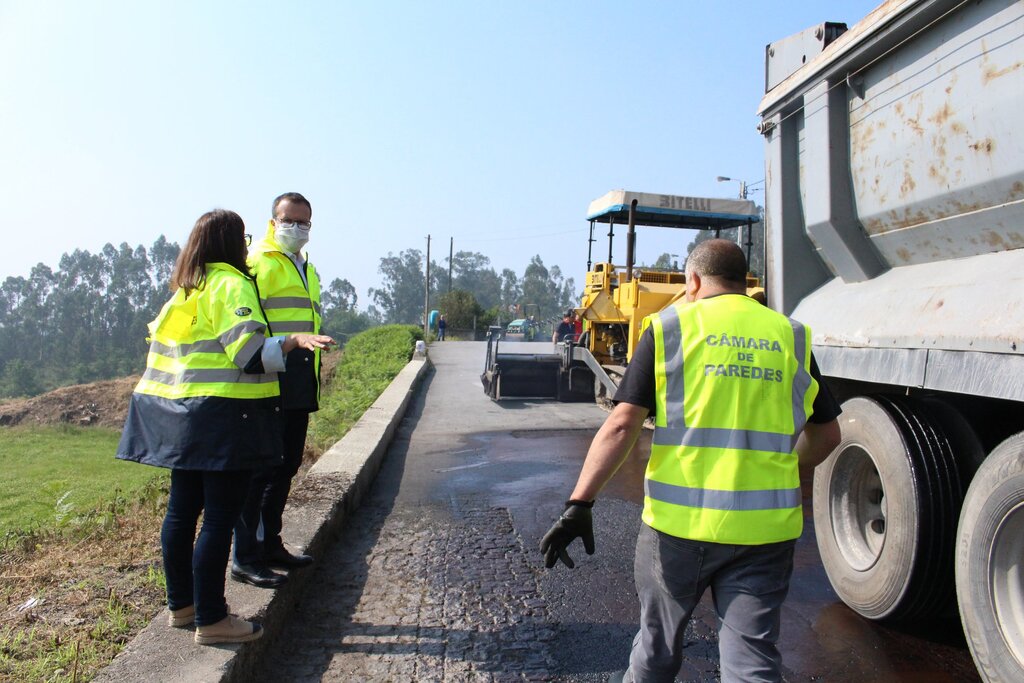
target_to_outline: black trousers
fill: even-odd
[[[301,465],[309,418],[309,414],[303,411],[286,411],[281,411],[283,424],[283,463],[278,466],[254,472],[243,509],[235,528],[234,560],[236,564],[256,565],[264,563],[264,549],[281,547],[282,516],[290,490],[292,480]]]

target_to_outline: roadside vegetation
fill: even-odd
[[[342,356],[328,376],[326,371],[323,378],[328,389],[322,391],[319,411],[312,415],[307,441],[307,449],[311,450],[315,458],[341,438],[372,404],[409,360],[416,341],[423,339],[422,329],[409,325],[392,325],[370,329],[352,338],[346,346]]]
[[[94,427],[0,427],[0,467],[5,472],[0,484],[0,681],[88,681],[164,607],[164,581],[160,559],[159,530],[166,504],[168,477],[166,471],[114,460],[118,431]],[[325,356],[321,410],[312,420],[307,449],[311,461],[346,433],[410,359],[415,342],[423,333],[414,326],[398,325],[372,328],[351,338],[344,351]]]

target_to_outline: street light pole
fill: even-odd
[[[740,186],[739,193],[740,200],[747,200],[748,193],[746,181],[724,176],[717,176],[717,182],[733,181],[738,182]],[[747,225],[746,258],[748,270],[750,269],[751,261],[751,253],[753,241],[752,230],[752,222],[748,220]],[[742,248],[744,244],[743,239],[743,232],[741,227],[737,227],[737,243]]]
[[[748,192],[747,191],[747,185],[746,181],[729,177],[722,176],[718,176],[717,179],[718,182],[730,181],[735,181],[740,184],[739,197],[741,199],[747,199]]]
[[[430,255],[431,237],[428,233],[427,240],[425,275],[424,310],[423,315],[423,326],[424,342],[429,341],[429,311],[430,289]]]

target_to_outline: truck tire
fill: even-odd
[[[987,453],[972,426],[956,408],[939,398],[931,397],[922,399],[922,403],[943,428],[949,439],[956,457],[960,473],[960,477],[965,489],[977,470],[985,459]]]
[[[841,443],[829,458],[815,469],[813,497],[816,538],[824,567],[836,592],[847,605],[869,619],[912,619],[953,611],[954,594],[953,558],[955,537],[953,532],[959,513],[963,494],[952,446],[926,405],[908,399],[878,396],[852,398],[843,404]]]
[[[1021,570],[1024,557],[1024,431],[1011,437],[995,448],[978,470],[968,490],[959,523],[956,559],[956,583],[961,619],[969,647],[979,672],[985,681],[1024,681],[1024,575]]]

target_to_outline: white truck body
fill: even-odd
[[[822,560],[837,592],[851,607],[869,618],[915,618],[940,613],[954,592],[972,654],[985,680],[1024,680],[1024,3],[1019,0],[889,0],[844,33],[839,24],[823,24],[766,47],[766,92],[758,108],[766,144],[766,291],[770,306],[807,324],[812,329],[814,352],[825,379],[844,403],[843,444],[815,471],[815,523]]]
[[[823,371],[830,376],[1024,401],[1024,39],[1024,4],[1008,0],[977,2],[890,0],[765,95],[760,107],[767,143],[768,298],[774,307],[808,324],[814,332],[815,351]]]

